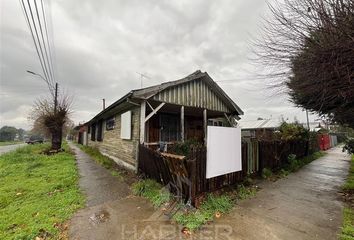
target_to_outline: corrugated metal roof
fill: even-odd
[[[270,129],[277,128],[282,124],[278,121],[280,120],[270,119],[264,119],[260,120],[251,120],[249,121],[241,120],[238,122],[238,126],[242,128],[240,129]]]

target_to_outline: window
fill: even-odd
[[[131,124],[131,111],[124,112],[126,113],[121,114],[121,138],[124,139],[131,139],[131,129],[132,125]]]
[[[115,127],[115,118],[114,116],[112,117],[107,119],[106,122],[106,130],[113,130]]]
[[[92,133],[91,132],[91,128],[92,127],[88,126],[88,134]]]
[[[96,141],[96,124],[92,124],[91,127],[91,141]]]
[[[103,120],[99,120],[98,122],[97,131],[97,141],[102,141],[103,139],[103,134],[101,133],[103,133],[102,129],[103,131],[102,127],[103,129]]]
[[[161,141],[168,142],[177,141],[179,138],[179,120],[178,116],[172,115],[162,114],[161,117]]]
[[[208,126],[224,126],[223,121],[221,121],[217,119],[211,119],[209,120],[208,121]]]

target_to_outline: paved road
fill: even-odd
[[[261,185],[261,189],[254,198],[240,202],[230,214],[223,216],[213,223],[207,225],[200,231],[191,235],[188,239],[201,239],[268,240],[308,240],[317,239],[330,240],[335,239],[341,225],[343,205],[337,193],[345,179],[349,168],[349,157],[337,148],[328,151],[327,155],[315,161],[298,171],[276,182],[265,181]],[[176,225],[170,222],[161,212],[157,211],[146,200],[130,195],[127,185],[111,176],[108,171],[97,164],[79,149],[74,147],[77,157],[81,177],[80,185],[88,197],[88,206],[77,213],[70,222],[69,233],[70,239],[112,239],[116,240],[121,239],[186,239],[181,233],[181,229]]]
[[[4,146],[0,146],[0,155],[14,150],[18,148],[27,145],[24,143],[22,144],[17,144]]]

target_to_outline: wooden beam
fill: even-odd
[[[151,110],[155,110],[154,109],[148,101],[146,101],[146,102],[151,109]]]
[[[181,124],[181,141],[184,142],[185,136],[184,121],[184,106],[181,106],[181,120],[180,118]]]
[[[224,113],[225,117],[229,123],[232,128],[233,126],[233,125],[229,117],[228,117],[226,113]]]
[[[205,108],[203,111],[203,117],[204,133],[204,144],[206,147],[207,143],[207,111]]]
[[[145,121],[146,107],[146,103],[144,100],[141,104],[140,111],[140,143],[143,144],[145,140]]]
[[[157,113],[158,110],[162,108],[165,104],[166,103],[162,103],[157,107],[145,118],[145,122],[147,122],[153,115]]]

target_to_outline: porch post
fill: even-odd
[[[184,106],[181,106],[181,120],[180,118],[181,124],[181,140],[183,143],[185,139],[184,132],[185,132],[184,129],[185,131],[184,126]]]
[[[207,143],[207,111],[205,108],[203,111],[203,117],[204,133],[204,144],[206,147]]]
[[[140,144],[143,144],[145,140],[145,121],[146,107],[146,103],[144,100],[141,104],[140,113]]]

